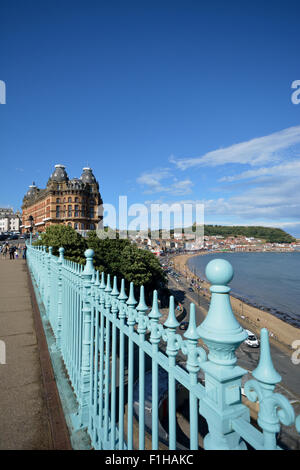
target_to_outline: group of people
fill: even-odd
[[[9,258],[12,259],[18,259],[21,255],[22,253],[22,258],[26,260],[26,255],[27,247],[28,246],[24,245],[22,247],[11,244],[11,245],[6,242],[6,243],[0,246],[0,252],[5,259],[8,254],[9,254]]]

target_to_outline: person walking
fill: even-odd
[[[15,252],[15,248],[12,244],[9,248],[9,251],[10,259],[14,259]]]
[[[26,260],[26,257],[27,247],[25,244],[23,247],[23,251],[22,258]]]
[[[8,251],[8,247],[7,243],[3,246],[2,253],[3,257],[6,258],[6,255]]]

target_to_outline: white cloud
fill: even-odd
[[[169,168],[158,168],[158,169],[145,172],[137,178],[137,182],[146,188],[144,192],[145,194],[158,193],[167,193],[171,195],[183,195],[191,193],[193,184],[191,180],[187,178],[183,180],[178,180],[174,178]],[[162,180],[166,180],[168,178],[172,178],[172,184],[162,184]]]
[[[295,160],[290,162],[281,164],[271,167],[264,167],[252,170],[249,170],[236,175],[230,176],[225,176],[220,179],[219,178],[219,182],[231,182],[243,179],[247,179],[261,177],[265,176],[270,177],[278,176],[282,178],[283,177],[292,177],[300,171],[300,160]]]
[[[206,189],[206,193],[198,194],[197,201],[184,201],[186,202],[203,203],[205,208],[205,219],[214,220],[218,224],[220,219],[226,220],[229,225],[234,221],[241,225],[264,225],[280,227],[298,227],[300,218],[300,186],[299,182],[300,170],[299,150],[295,146],[300,143],[300,126],[295,126],[270,135],[233,145],[224,149],[215,150],[197,158],[183,159],[177,160],[172,156],[170,160],[179,168],[183,170],[197,166],[209,166],[214,167],[229,164],[244,164],[250,166],[246,171],[241,171],[237,165],[237,174],[227,175],[224,170],[217,189],[223,196],[219,198],[208,198],[208,191],[215,187],[215,180],[210,181],[206,180],[205,186],[198,186],[198,190],[202,191]],[[160,197],[166,197],[172,195],[183,196],[192,192],[193,183],[188,177],[178,182],[174,176],[171,168],[164,168],[153,171],[146,172],[136,180],[146,188],[145,193],[161,193]],[[208,178],[213,177],[211,172],[207,172]]]
[[[154,189],[161,186],[161,180],[171,176],[171,174],[170,169],[166,168],[159,168],[154,170],[146,172],[145,172],[137,178],[137,182],[142,185],[145,185],[150,186]]]
[[[216,166],[230,163],[247,164],[254,166],[258,166],[269,162],[280,161],[281,159],[280,153],[285,150],[290,148],[300,143],[300,126],[296,126],[262,137],[256,138],[224,148],[211,151],[199,157],[177,159],[173,156],[170,157],[170,162],[174,163],[181,170],[197,166]]]

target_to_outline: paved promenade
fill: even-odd
[[[26,263],[23,259],[9,260],[9,256],[4,260],[0,254],[0,340],[4,341],[6,346],[6,364],[0,364],[0,449],[25,449],[29,450],[64,449],[69,448],[67,431],[61,410],[51,365],[47,349],[45,347],[45,340],[38,317],[34,299],[32,295]]]

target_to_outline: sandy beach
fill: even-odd
[[[271,314],[265,311],[250,305],[232,296],[230,296],[232,308],[235,315],[239,322],[245,329],[249,329],[259,336],[261,328],[267,328],[270,334],[270,340],[275,343],[286,351],[293,352],[292,343],[296,340],[300,340],[300,329],[292,326]],[[199,254],[187,255],[189,254],[179,255],[173,258],[174,265],[174,269],[178,271],[186,277],[187,279],[198,278],[188,267],[187,262],[192,257],[202,255],[198,253]],[[201,284],[204,288],[199,292],[207,298],[211,296],[209,290],[210,284],[205,281]],[[207,288],[207,293],[202,291]],[[201,278],[204,279],[204,272],[203,274]]]

